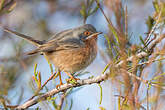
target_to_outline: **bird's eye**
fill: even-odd
[[[85,31],[84,34],[85,36],[89,36],[91,33],[89,31]]]

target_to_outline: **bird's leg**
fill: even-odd
[[[63,85],[62,79],[61,76],[61,72],[62,71],[58,70],[59,80],[60,80],[60,84],[56,85],[57,90],[61,85]]]
[[[79,78],[75,78],[74,76],[67,72],[64,72],[71,78],[66,81],[68,81],[75,80],[73,81],[81,80]]]
[[[61,76],[61,72],[59,72],[59,75],[60,85],[64,85],[63,84]]]

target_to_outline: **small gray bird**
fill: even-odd
[[[81,70],[85,68],[95,59],[97,52],[97,35],[101,34],[103,32],[97,32],[95,28],[90,24],[86,24],[84,25],[76,28],[65,30],[55,35],[50,39],[46,41],[35,40],[34,38],[33,38],[5,28],[3,29],[7,32],[12,33],[22,38],[23,38],[38,47],[34,50],[28,53],[30,55],[38,53],[42,53],[52,64],[61,71],[65,72],[72,80],[77,80],[77,78],[75,78],[70,74]],[[63,84],[61,78],[61,74],[59,74],[60,81],[60,85]]]

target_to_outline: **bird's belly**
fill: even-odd
[[[82,48],[84,49],[80,48],[82,49],[65,50],[58,51],[51,53],[45,53],[45,54],[54,66],[59,69],[65,72],[73,73],[81,70],[82,69],[86,68],[95,58],[97,53],[97,49],[93,48]]]

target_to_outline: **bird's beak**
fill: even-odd
[[[90,35],[91,36],[86,37],[86,40],[89,39],[97,37],[99,34],[102,34],[102,32],[97,32]]]

